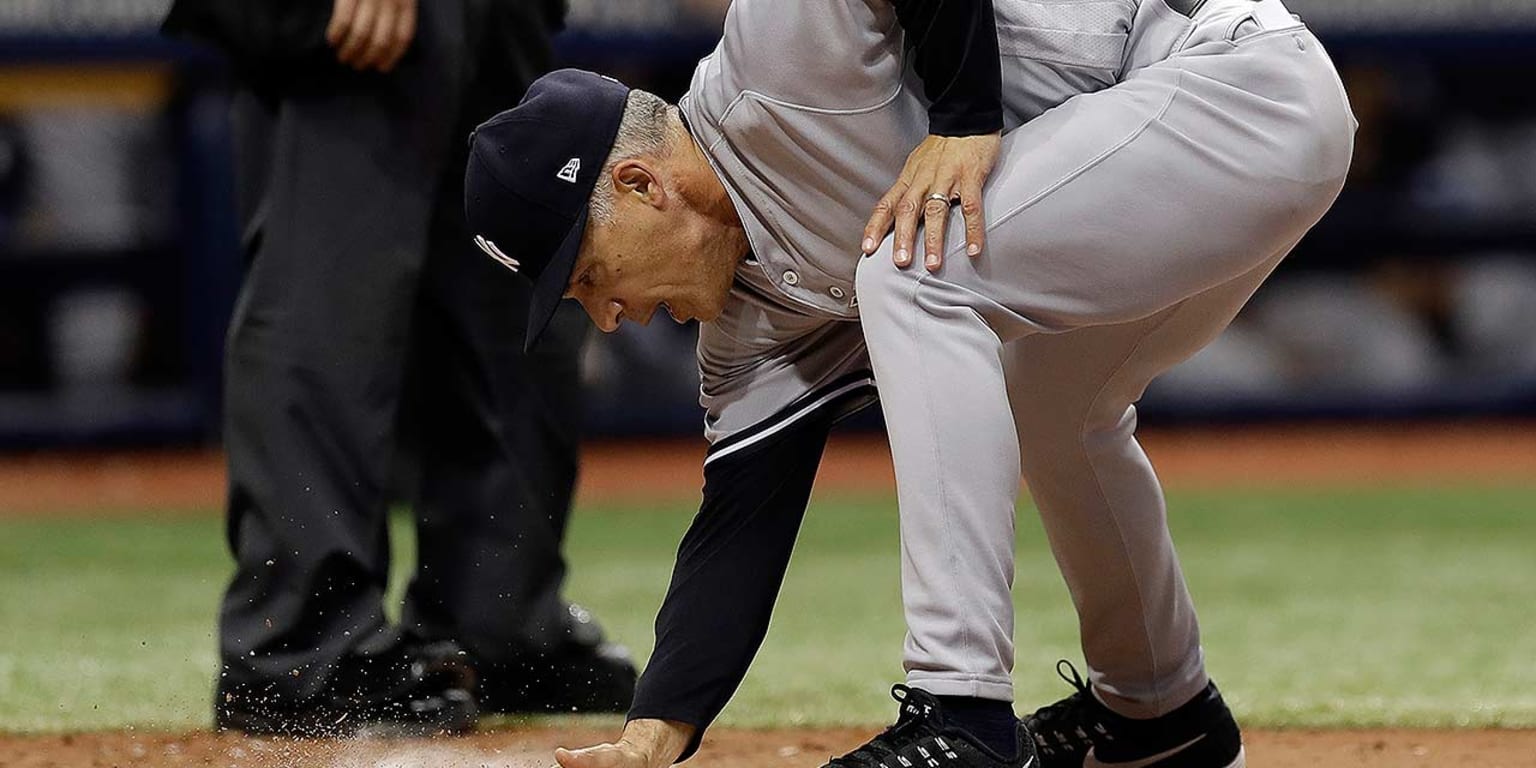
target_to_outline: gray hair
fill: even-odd
[[[671,127],[669,119],[675,109],[663,99],[651,93],[636,89],[629,93],[625,111],[613,148],[603,166],[589,204],[590,223],[600,226],[611,224],[615,219],[613,189],[609,179],[618,163],[641,156],[664,157],[669,148],[668,140]]]

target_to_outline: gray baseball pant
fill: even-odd
[[[1136,403],[1149,381],[1211,341],[1336,198],[1351,160],[1355,124],[1334,67],[1314,36],[1270,0],[1241,36],[1224,29],[1103,91],[1077,97],[1009,134],[985,197],[989,226],[986,253],[967,258],[958,220],[952,222],[945,264],[938,273],[893,267],[889,245],[861,263],[856,277],[862,323],[890,435],[899,487],[908,682],[937,694],[1012,700],[1014,515],[1022,471],[1077,609],[1089,676],[1099,697],[1124,716],[1154,717],[1178,707],[1207,685],[1196,616],[1168,530],[1160,483],[1135,437]]]

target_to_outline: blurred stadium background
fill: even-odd
[[[1149,392],[1146,413],[1151,423],[1359,416],[1527,415],[1536,410],[1536,103],[1519,74],[1536,71],[1536,2],[1473,0],[1293,0],[1292,5],[1320,32],[1339,62],[1363,125],[1354,177],[1338,205],[1225,337]],[[198,444],[215,436],[219,344],[239,274],[229,207],[225,81],[216,57],[154,35],[166,0],[10,0],[0,5],[0,446]],[[723,0],[576,0],[561,50],[566,63],[612,72],[671,97],[684,91],[694,61],[711,47]],[[592,343],[587,367],[592,435],[694,434],[698,428],[691,330],[663,323]]]
[[[1177,438],[1152,438],[1154,460],[1171,454],[1180,539],[1219,644],[1212,660],[1233,681],[1241,711],[1266,725],[1536,725],[1536,623],[1528,606],[1536,572],[1536,439],[1536,133],[1536,0],[1286,0],[1316,29],[1338,61],[1362,124],[1354,174],[1339,203],[1219,342],[1160,381],[1143,404],[1143,422],[1157,428],[1221,427],[1212,449],[1243,459],[1243,434],[1285,434],[1296,422],[1333,425],[1253,455],[1320,453],[1310,472],[1252,462],[1232,471],[1244,491],[1182,490]],[[155,469],[159,449],[216,450],[221,337],[240,276],[230,196],[226,73],[216,55],[155,35],[168,0],[0,0],[0,513],[72,480],[57,467],[106,455]],[[176,470],[147,475],[206,515],[189,519],[154,516],[0,519],[0,731],[201,723],[212,662],[212,604],[228,566],[217,537],[217,487],[179,496]],[[886,712],[876,685],[896,669],[894,651],[851,658],[825,649],[858,647],[854,629],[832,630],[816,616],[848,618],[884,638],[895,637],[893,536],[889,473],[845,466],[839,490],[868,492],[810,527],[786,600],[815,603],[817,612],[777,624],[762,666],[794,673],[750,680],[731,722],[758,725],[879,722]],[[625,504],[623,493],[649,478],[602,473],[613,492],[586,498],[573,535],[576,596],[592,601],[620,637],[644,650],[674,544],[691,514],[696,474],[684,474],[680,493]],[[593,339],[587,351],[588,435],[639,443],[700,433],[692,330],[665,322]],[[605,71],[671,98],[685,90],[694,62],[712,46],[726,0],[573,0],[570,28],[558,43],[564,63]],[[1055,618],[1020,628],[1031,676],[1074,647],[1063,594],[1021,596],[1031,615]],[[1397,455],[1352,477],[1337,447],[1364,430]],[[1037,530],[1025,522],[1022,580],[1055,582]],[[811,678],[841,680],[829,700],[804,699]],[[1420,471],[1435,491],[1377,489]],[[121,691],[160,678],[171,682],[128,700]],[[1316,488],[1305,487],[1336,456],[1336,472]],[[1050,680],[1034,680],[1028,694],[1051,695]],[[1489,484],[1480,450],[1498,460]],[[869,593],[825,586],[871,584]],[[854,428],[878,429],[869,413]],[[1296,676],[1315,667],[1327,680]]]

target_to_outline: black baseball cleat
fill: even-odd
[[[320,693],[296,701],[272,692],[273,684],[234,683],[222,677],[216,692],[214,712],[216,728],[259,736],[285,736],[299,738],[333,738],[359,736],[410,737],[466,732],[473,728],[479,711],[472,692],[476,676],[463,651],[453,642],[398,639],[379,648],[355,651],[338,661]]]
[[[1039,768],[1033,739],[1022,722],[1017,727],[1017,752],[1010,760],[980,744],[964,731],[947,725],[940,701],[929,692],[896,684],[891,695],[902,705],[897,723],[851,753],[831,760],[822,768]]]
[[[1077,690],[1071,696],[1037,711],[1025,720],[1035,740],[1042,768],[1245,768],[1245,758],[1240,729],[1213,682],[1190,702],[1159,718],[1134,720],[1114,713],[1098,700],[1070,662],[1058,662],[1058,674]]]
[[[505,714],[578,713],[625,713],[632,704],[638,677],[637,669],[627,648],[608,641],[601,627],[587,610],[576,604],[568,604],[564,634],[559,644],[545,652],[523,654],[498,664],[480,664],[478,699],[483,712]]]

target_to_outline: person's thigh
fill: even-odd
[[[574,307],[564,307],[532,353],[522,349],[530,292],[497,263],[484,257],[467,236],[442,240],[427,263],[417,315],[408,386],[402,405],[421,474],[415,505],[418,535],[418,571],[407,594],[405,621],[425,631],[454,637],[484,663],[508,663],[516,655],[555,646],[564,637],[566,610],[559,592],[567,569],[561,550],[577,473],[580,414],[579,356],[589,323]]]
[[[1202,46],[1142,71],[1108,90],[1077,97],[1008,135],[984,200],[989,221],[986,252],[967,258],[960,226],[951,225],[945,265],[933,276],[918,268],[890,271],[889,280],[864,280],[876,290],[886,283],[899,292],[912,280],[926,284],[916,292],[946,292],[944,284],[975,296],[967,300],[1006,341],[1033,332],[1058,332],[1086,326],[1130,322],[1246,273],[1313,225],[1338,195],[1352,151],[1352,121],[1331,65],[1308,32],[1300,30]],[[888,247],[874,258],[889,261]]]
[[[444,162],[457,90],[456,3],[424,11],[413,52],[390,77],[323,67],[294,82],[264,84],[260,100],[242,99],[237,115],[247,271],[228,337],[225,366],[224,440],[229,457],[229,527],[238,569],[221,611],[221,648],[231,680],[264,681],[273,693],[313,693],[326,682],[324,672],[293,679],[287,672],[304,665],[322,669],[385,623],[381,601],[389,566],[384,521],[389,464],[394,452],[394,425],[437,172]]]

